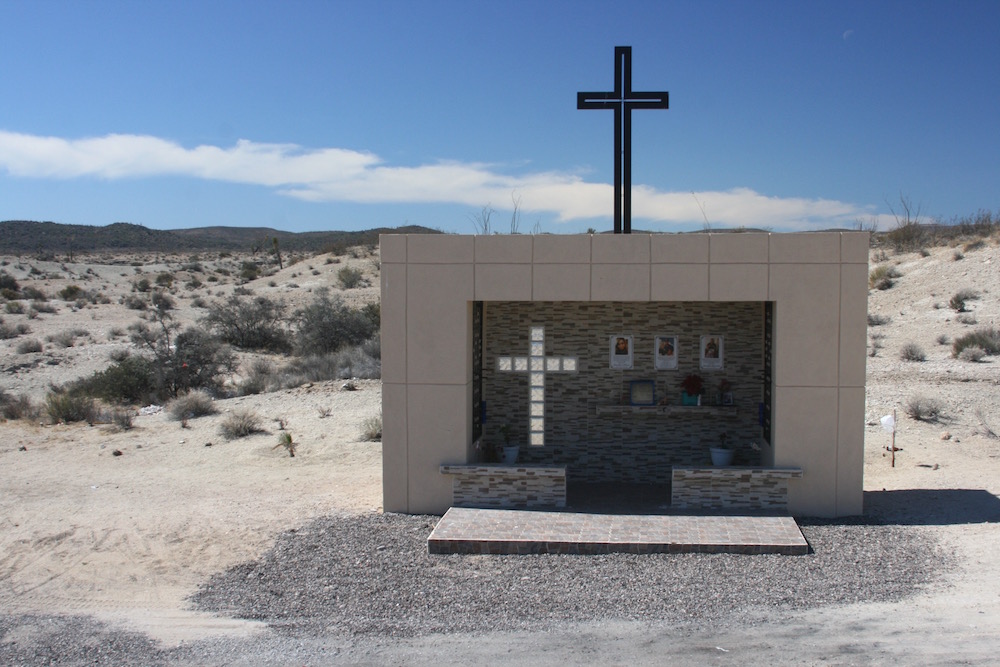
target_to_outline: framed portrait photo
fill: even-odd
[[[705,370],[720,370],[724,368],[724,337],[720,335],[702,335],[700,338],[699,350],[700,364],[700,369]]]
[[[617,334],[609,337],[609,367],[613,369],[633,369],[633,335]]]
[[[657,370],[676,370],[678,367],[678,335],[654,336],[654,365]]]

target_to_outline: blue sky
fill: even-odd
[[[929,217],[950,218],[1000,206],[1000,2],[753,2],[461,1],[277,2],[63,2],[0,0],[0,218],[101,225],[122,221],[163,229],[214,225],[263,226],[299,231],[421,224],[450,232],[474,233],[474,217],[490,205],[499,230],[509,226],[513,200],[520,201],[520,230],[565,233],[612,227],[613,113],[576,109],[576,92],[612,89],[615,45],[633,46],[633,89],[670,91],[670,109],[633,112],[633,228],[663,231],[748,226],[785,230],[849,227],[878,215],[885,230],[902,194]]]

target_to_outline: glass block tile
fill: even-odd
[[[514,371],[526,372],[528,369],[528,359],[525,357],[513,357],[514,367]]]
[[[544,343],[540,342],[532,342],[530,346],[530,352],[531,356],[536,357],[540,357],[545,355],[544,347]]]
[[[577,372],[578,368],[578,361],[576,357],[563,357],[562,360],[562,370],[568,372]]]
[[[531,387],[530,390],[530,401],[535,402],[544,402],[544,388],[540,387]]]
[[[538,432],[530,432],[530,438],[529,442],[531,446],[544,446],[544,433]]]
[[[530,403],[529,408],[529,415],[533,417],[536,416],[544,416],[544,403]]]
[[[544,386],[545,382],[545,374],[541,372],[531,372],[530,375],[529,384],[533,387],[540,387]]]
[[[546,371],[557,372],[561,370],[561,366],[560,359],[556,357],[550,357],[545,360]]]
[[[530,420],[530,432],[533,433],[540,432],[544,432],[544,417],[532,417]]]
[[[512,359],[508,355],[503,357],[497,357],[497,371],[508,372],[512,370]]]
[[[544,341],[544,327],[537,326],[539,327],[530,327],[530,335],[531,341]]]
[[[530,366],[532,371],[544,371],[544,359],[540,357],[532,357],[530,360]]]

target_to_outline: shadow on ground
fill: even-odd
[[[1000,522],[1000,498],[984,490],[978,489],[907,489],[887,491],[865,491],[864,496],[864,514],[886,524],[905,525],[949,525]]]

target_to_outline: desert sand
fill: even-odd
[[[3,423],[0,456],[0,607],[7,613],[83,614],[145,633],[167,646],[211,636],[245,636],[262,630],[259,624],[196,612],[186,599],[213,573],[262,554],[280,532],[327,514],[381,512],[381,445],[362,439],[362,420],[380,413],[380,383],[359,379],[351,392],[338,381],[216,401],[221,414],[190,420],[186,428],[162,412],[135,417],[133,430],[120,431],[108,424],[47,424],[44,419]],[[868,364],[865,458],[866,513],[931,534],[960,563],[941,582],[901,603],[829,607],[768,619],[765,626],[674,632],[648,623],[574,627],[538,635],[418,638],[386,644],[374,662],[449,663],[499,656],[512,663],[583,661],[739,664],[750,658],[782,664],[891,664],[995,664],[1000,644],[1000,433],[1000,356],[974,363],[952,359],[950,345],[940,344],[976,327],[1000,322],[1000,248],[996,239],[955,261],[953,248],[932,248],[929,254],[888,254],[902,275],[891,289],[871,291],[868,310],[891,320],[869,330],[884,335]],[[141,267],[108,263],[108,257],[62,264],[7,256],[4,270],[51,295],[69,283],[100,290],[111,302],[77,306],[53,300],[59,312],[37,316],[3,314],[6,324],[25,322],[32,332],[0,343],[0,389],[41,402],[50,383],[60,384],[107,367],[110,352],[130,345],[123,331],[137,316],[118,302],[139,276],[153,277],[190,257],[140,257]],[[314,288],[326,285],[357,303],[377,299],[377,264],[369,258],[341,257],[332,265],[319,255],[247,284],[254,292],[303,302]],[[228,411],[250,408],[262,417],[267,432],[230,442],[217,430]],[[46,343],[41,353],[17,354],[18,341],[75,329],[87,330],[71,348]],[[235,288],[232,281],[177,295],[179,316],[193,321],[203,311],[190,304],[197,295],[209,301]],[[906,415],[905,404],[917,393],[938,399],[944,408],[939,422],[916,421]],[[340,291],[333,276],[346,262],[364,268],[370,287]],[[963,324],[948,304],[951,295],[964,287],[980,292]],[[890,467],[889,438],[878,419],[896,409],[898,422],[896,464]],[[898,350],[911,341],[926,351],[926,362],[902,361]],[[282,425],[298,444],[294,459],[276,442]]]

